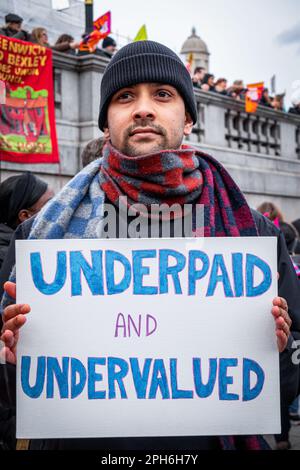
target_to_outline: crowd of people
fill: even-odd
[[[49,42],[48,33],[46,29],[42,27],[36,27],[30,32],[23,29],[22,30],[23,18],[16,14],[10,13],[5,16],[6,24],[2,27],[0,27],[0,34],[8,37],[30,42],[41,45],[41,46],[50,48],[56,51],[77,55],[82,55],[88,53],[90,53],[80,49],[81,41],[76,42],[72,36],[68,34],[63,34],[59,36],[54,44],[50,46]],[[108,36],[102,40],[101,48],[97,47],[93,53],[109,58],[111,58],[117,47],[116,41],[111,37]],[[86,35],[87,34],[82,34],[82,40]]]
[[[0,28],[0,35],[23,40],[33,42],[60,52],[69,53],[75,55],[82,55],[90,52],[80,50],[80,41],[76,42],[74,38],[68,34],[61,34],[53,45],[49,45],[48,34],[46,29],[42,27],[36,27],[30,33],[22,28],[23,18],[16,14],[10,13],[5,16],[6,25]],[[216,79],[214,75],[207,72],[204,67],[196,67],[191,77],[194,87],[203,91],[207,91],[227,96],[240,101],[245,99],[247,88],[242,80],[236,80],[228,87],[228,80],[223,77]],[[285,93],[277,94],[271,96],[268,88],[264,88],[259,105],[272,109],[280,111],[286,111],[284,103]],[[102,40],[101,47],[96,47],[94,54],[111,59],[117,49],[117,43],[112,37],[108,36]],[[287,112],[300,116],[300,90],[292,95],[292,105]],[[86,32],[81,38],[86,37]]]
[[[204,67],[196,67],[192,75],[192,79],[194,88],[204,91],[208,91],[230,97],[239,101],[244,101],[247,92],[247,88],[242,80],[235,80],[231,86],[228,86],[228,80],[223,77],[216,79],[214,75],[207,72]],[[283,93],[270,96],[268,88],[263,88],[262,96],[259,101],[259,105],[272,109],[280,111],[285,111],[284,100],[285,94]],[[292,100],[293,106],[289,108],[288,112],[293,114],[300,115],[300,89],[298,93],[293,93]]]

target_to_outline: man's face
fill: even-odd
[[[108,46],[104,49],[107,51],[112,54],[114,54],[117,48],[115,47],[117,46],[111,45],[109,46]]]
[[[202,69],[199,73],[199,80],[202,81],[206,73],[205,69]]]
[[[10,22],[8,25],[9,28],[14,31],[19,32],[21,29],[22,23]]]
[[[185,105],[183,100],[177,90],[172,85],[153,83],[144,83],[124,88],[114,94],[109,105],[107,115],[107,127],[104,131],[104,135],[107,140],[110,139],[112,144],[116,149],[129,156],[137,156],[169,149],[179,149],[181,145],[184,135],[189,135],[192,129],[193,123],[191,118],[185,110]]]

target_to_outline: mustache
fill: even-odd
[[[125,138],[127,138],[132,135],[133,132],[138,128],[143,128],[141,127],[149,128],[153,129],[153,131],[164,136],[168,135],[166,131],[162,126],[153,124],[149,119],[142,119],[138,122],[128,127],[125,132]]]

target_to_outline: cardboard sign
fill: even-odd
[[[239,238],[129,239],[17,241],[17,301],[30,304],[31,312],[21,332],[17,359],[17,438],[51,438],[263,434],[280,433],[279,388],[279,364],[274,320],[271,314],[272,299],[277,295],[276,238]]]

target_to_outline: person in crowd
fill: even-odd
[[[0,35],[6,36],[11,38],[18,39],[26,41],[30,41],[30,34],[26,31],[22,29],[23,18],[18,15],[11,13],[10,13],[5,16],[5,19],[6,25],[0,28]]]
[[[45,182],[30,172],[27,172],[20,175],[9,177],[0,184],[0,269],[4,260],[13,233],[17,226],[37,213],[43,206],[54,194]]]
[[[18,237],[22,239],[40,238],[49,239],[57,236],[56,228],[60,230],[60,238],[71,238],[80,231],[82,238],[99,238],[103,236],[101,221],[101,204],[117,204],[121,196],[128,196],[129,206],[143,199],[147,201],[147,210],[151,209],[152,203],[182,204],[188,200],[195,210],[196,204],[205,204],[204,235],[213,237],[224,236],[276,236],[278,241],[279,296],[274,299],[270,310],[274,318],[274,327],[280,358],[282,381],[288,376],[288,384],[283,384],[294,399],[298,368],[291,360],[291,354],[295,352],[291,347],[292,336],[289,331],[300,330],[299,286],[279,231],[273,224],[257,212],[250,209],[242,193],[225,168],[214,158],[192,147],[182,147],[183,138],[191,133],[193,125],[197,120],[197,110],[191,78],[183,63],[173,51],[161,44],[151,41],[138,41],[121,48],[114,56],[104,72],[101,82],[101,98],[98,124],[107,142],[102,151],[103,156],[87,166],[71,180],[35,219],[34,226],[30,220],[24,222],[18,229]],[[67,449],[78,448],[147,450],[168,449],[231,449],[244,448],[259,449],[268,447],[261,436],[188,436],[174,437],[150,437],[94,439],[31,440],[30,449],[50,448]],[[16,286],[13,281],[5,284],[6,293],[2,302],[4,323],[1,339],[5,345],[4,352],[9,364],[16,364],[16,350],[19,331],[26,319],[31,307],[18,305],[13,302]],[[59,204],[59,224],[55,220],[54,215]],[[194,219],[195,234],[199,227]],[[282,297],[288,297],[289,314],[286,300]],[[81,219],[75,216],[81,210]],[[291,296],[291,289],[297,301]],[[157,175],[158,165],[161,170]]]
[[[271,104],[274,110],[281,111],[285,111],[284,106],[284,98],[285,94],[283,93],[284,94],[279,94],[275,95],[275,96],[271,102]]]
[[[94,139],[87,144],[84,148],[82,152],[81,157],[82,167],[84,167],[96,159],[102,156],[102,152],[105,141],[103,137],[99,138]]]
[[[300,254],[300,217],[292,222],[292,224],[298,232],[299,236],[295,249],[295,253],[296,255]]]
[[[213,92],[215,91],[214,84],[214,78],[215,78],[213,74],[206,73],[202,81],[201,88],[202,90],[207,91]]]
[[[279,228],[280,224],[280,223],[284,221],[282,212],[280,210],[274,203],[268,201],[261,203],[257,208],[258,211],[266,217],[272,222]]]
[[[10,270],[10,264],[6,257],[10,242],[14,239],[14,230],[24,221],[34,216],[48,201],[53,196],[53,192],[44,181],[29,172],[18,175],[9,177],[0,184],[0,269],[2,281],[0,287],[0,298],[2,297],[3,291],[3,281],[9,278]],[[0,397],[0,448],[14,450],[16,445],[15,432],[15,409],[10,400],[7,400],[8,404],[4,406]],[[0,375],[0,388],[6,391],[6,379],[1,370]],[[0,318],[0,329],[2,326],[2,321]]]
[[[216,82],[214,88],[214,90],[215,92],[220,94],[226,96],[228,95],[227,90],[227,79],[223,78],[219,78]]]
[[[288,111],[290,113],[295,115],[300,116],[300,87],[299,87],[292,93],[291,100],[293,106],[290,107]]]
[[[201,87],[202,81],[205,75],[206,71],[204,67],[196,67],[194,70],[194,72],[192,78],[193,86],[196,88],[201,89]]]
[[[247,88],[245,88],[244,83],[242,80],[236,80],[232,83],[234,84],[227,90],[228,96],[240,101],[241,100],[245,100],[245,96],[247,91]]]
[[[269,95],[269,91],[268,88],[264,88],[262,94],[262,96],[259,102],[259,105],[266,107],[272,108],[272,101]]]
[[[284,221],[283,215],[279,208],[273,202],[264,202],[256,209],[260,212],[277,226],[283,234],[288,251],[292,260],[299,235],[295,227],[291,224]],[[296,424],[300,424],[300,417],[298,413],[299,405],[299,396],[292,403],[283,396],[281,399],[281,413],[282,429],[281,434],[275,436],[278,450],[287,450],[291,448],[289,437],[290,427],[291,423]],[[300,282],[300,270],[296,263],[292,262],[297,276]],[[300,393],[300,383],[298,389]],[[299,339],[299,335],[295,337]]]
[[[100,53],[101,54],[110,59],[111,59],[114,54],[115,53],[117,48],[117,44],[115,40],[112,37],[108,36],[104,38],[102,42],[102,47],[103,48],[99,49]]]
[[[31,42],[38,44],[44,47],[50,47],[50,45],[48,42],[48,34],[46,29],[41,27],[36,27],[38,28],[34,28],[31,33]]]
[[[53,46],[51,46],[52,49],[61,52],[63,52],[74,55],[76,54],[76,50],[80,47],[80,42],[76,43],[74,39],[71,35],[67,34],[63,34],[59,36],[57,40]]]

